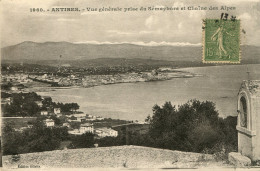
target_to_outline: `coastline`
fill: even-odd
[[[158,78],[146,80],[145,79],[141,80],[134,80],[128,81],[124,80],[122,81],[118,81],[106,83],[99,82],[98,84],[94,84],[85,86],[78,85],[64,86],[48,86],[44,87],[44,90],[38,90],[38,92],[55,91],[57,90],[55,89],[70,89],[87,88],[91,88],[99,86],[104,86],[117,84],[132,83],[149,82],[155,82],[166,81],[171,80],[177,78],[190,78],[203,76],[203,75],[191,73],[191,72],[177,70],[173,69],[174,72],[169,72],[166,74],[176,73],[173,75],[169,76],[166,78]],[[29,87],[25,89],[25,92],[30,92],[38,88],[43,88],[41,87]],[[46,84],[46,85],[51,83],[43,83]],[[177,73],[182,73],[180,74],[175,74]]]

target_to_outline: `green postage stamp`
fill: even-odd
[[[228,20],[218,19],[204,19],[203,22],[203,63],[240,63],[240,20],[232,20],[226,19]]]

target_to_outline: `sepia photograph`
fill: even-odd
[[[0,0],[1,92],[0,166],[3,170],[54,169],[122,170],[143,169],[232,169],[260,169],[260,0],[122,0]]]

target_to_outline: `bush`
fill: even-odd
[[[61,141],[69,139],[68,138],[68,132],[67,128],[59,128],[53,127],[55,128],[49,128],[45,127],[41,121],[37,120],[37,121],[33,123],[33,128],[27,129],[22,132],[16,132],[10,125],[6,125],[3,130],[3,154],[6,155],[12,155],[24,153],[37,152],[48,151],[58,149],[60,145]]]
[[[201,152],[206,148],[212,148],[216,143],[216,142],[220,141],[220,137],[221,138],[217,130],[216,130],[211,126],[209,122],[202,122],[196,126],[193,130],[192,129],[189,135],[188,134],[188,139],[191,143],[193,149],[191,150],[197,152]]]
[[[96,140],[96,143],[99,144],[100,147],[115,146],[125,145],[126,141],[125,142],[125,138],[119,137],[106,137]]]
[[[94,147],[94,134],[90,133],[84,133],[86,134],[78,135],[71,137],[72,142],[71,143],[68,148],[87,148]]]
[[[214,153],[219,156],[223,155],[222,157],[218,157],[223,159],[226,154],[231,151],[235,151],[237,147],[236,117],[228,117],[224,119],[218,117],[218,113],[215,108],[215,104],[209,101],[203,102],[196,100],[191,100],[186,103],[178,107],[178,109],[169,102],[167,102],[161,107],[157,105],[153,106],[153,116],[149,118],[150,125],[150,129],[147,137],[151,137],[152,141],[146,142],[141,139],[137,136],[133,137],[137,142],[131,141],[137,144],[143,144],[147,146],[185,151],[198,152]],[[223,153],[223,149],[226,151]]]

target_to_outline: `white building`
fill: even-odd
[[[94,131],[93,124],[87,123],[83,124],[79,127],[81,128],[78,130],[82,133],[87,133],[85,132],[94,133]]]
[[[10,105],[12,101],[12,98],[10,97],[6,97],[8,98],[1,98],[1,103],[4,104],[9,104]]]
[[[81,120],[77,119],[75,120],[69,119],[66,121],[71,122],[81,122]]]
[[[93,124],[85,123],[87,124],[82,124],[79,129],[75,129],[71,131],[68,131],[69,134],[76,135],[81,135],[88,132],[90,133],[94,133],[94,131]]]
[[[63,126],[69,128],[70,128],[70,124],[68,123],[63,123]]]
[[[68,116],[72,117],[70,116],[78,117],[82,117],[83,118],[84,117],[85,119],[86,115],[87,114],[82,113],[78,113],[76,114],[72,114]]]
[[[56,115],[61,113],[61,109],[59,108],[54,108],[54,114],[56,114]]]
[[[41,111],[41,115],[45,115],[44,116],[48,115],[48,111]]]
[[[11,87],[11,90],[14,91],[18,91],[18,87]]]
[[[78,117],[77,120],[79,122],[83,122],[87,120],[83,117]]]
[[[55,117],[59,117],[64,116],[60,113],[55,115],[57,116]]]
[[[40,107],[44,106],[43,105],[42,101],[35,101],[36,104]]]
[[[49,75],[46,74],[42,75],[42,79],[46,79],[48,76]]]
[[[87,116],[86,115],[85,120],[89,121],[93,121],[96,120],[92,117]]]
[[[95,131],[96,134],[100,137],[117,137],[118,135],[118,131],[114,130],[110,128],[97,128]]]
[[[104,120],[104,118],[100,116],[98,116],[97,115],[96,120]]]
[[[82,135],[84,133],[82,133],[77,129],[75,129],[67,132],[70,134],[73,135]]]
[[[51,119],[48,119],[44,120],[45,125],[48,127],[53,127],[55,124],[53,120]]]

